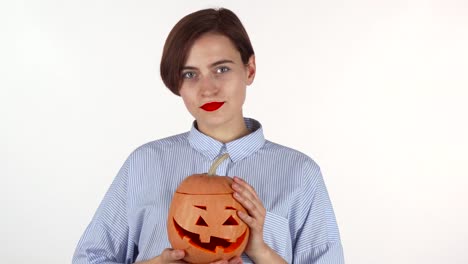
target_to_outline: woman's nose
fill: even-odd
[[[217,93],[218,89],[218,85],[214,77],[210,75],[208,75],[203,77],[200,83],[201,87],[201,91],[202,95],[207,96],[212,95]]]

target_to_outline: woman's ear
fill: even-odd
[[[255,56],[253,53],[249,59],[247,65],[246,64],[247,80],[247,85],[251,85],[252,84],[255,77],[256,71]]]

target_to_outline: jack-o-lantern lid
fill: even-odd
[[[229,194],[233,193],[231,186],[233,182],[232,178],[225,176],[218,176],[214,177],[207,174],[197,174],[186,177],[177,189],[176,193],[193,194]]]

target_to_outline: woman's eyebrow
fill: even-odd
[[[220,60],[215,62],[210,65],[210,67],[215,67],[221,64],[230,63],[234,63],[234,61],[226,59],[222,60]],[[182,70],[198,70],[198,68],[196,67],[187,65],[182,68]]]
[[[182,72],[184,70],[198,70],[198,68],[197,67],[189,66],[185,66],[182,68]]]
[[[226,60],[221,60],[213,63],[212,62],[211,67],[219,66],[218,65],[226,63],[235,63],[231,60],[224,59]]]

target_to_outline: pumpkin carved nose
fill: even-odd
[[[231,216],[222,224],[225,225],[238,225],[238,222]]]

